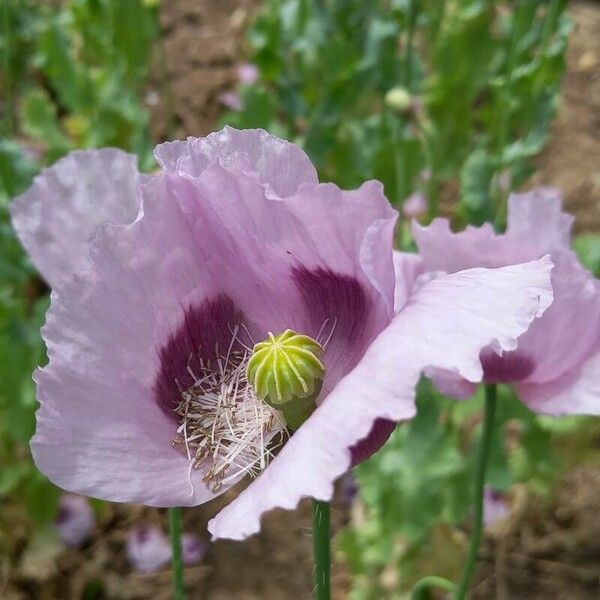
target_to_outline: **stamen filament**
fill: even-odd
[[[213,364],[199,358],[196,370],[191,367],[193,356],[189,358],[187,371],[193,379],[193,384],[183,391],[177,381],[182,399],[174,411],[181,419],[173,444],[183,448],[194,469],[205,469],[203,480],[216,492],[222,485],[248,473],[255,477],[266,465],[273,455],[273,450],[283,443],[285,436],[285,424],[277,410],[267,405],[257,397],[246,376],[249,353],[241,344],[235,345],[240,328],[236,326],[226,354],[217,357]]]

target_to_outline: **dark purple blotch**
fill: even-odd
[[[149,526],[140,526],[134,531],[134,536],[136,540],[140,544],[145,544],[150,538],[150,534],[151,532]]]
[[[56,523],[60,525],[65,523],[71,519],[74,515],[73,509],[64,502],[59,503],[58,510],[56,518]]]
[[[353,277],[337,273],[329,269],[319,267],[313,270],[301,266],[293,268],[293,278],[298,288],[312,322],[313,330],[308,334],[316,335],[326,322],[334,328],[332,340],[336,343],[344,343],[350,350],[363,345],[364,337],[371,308],[371,302],[360,282]]]
[[[397,422],[388,419],[378,418],[374,422],[369,434],[350,448],[351,454],[352,466],[358,465],[369,458],[383,446],[396,428]]]
[[[480,353],[480,358],[484,374],[484,381],[487,383],[511,383],[523,381],[532,373],[535,367],[535,362],[531,356],[521,351],[504,352],[501,356],[489,349],[485,349]]]
[[[341,479],[339,488],[341,501],[346,505],[351,505],[356,498],[359,492],[359,488],[358,483],[351,470],[349,470]]]
[[[326,322],[334,329],[330,342],[343,362],[346,371],[350,370],[358,361],[368,341],[365,337],[372,310],[372,303],[363,286],[356,278],[340,274],[324,267],[311,270],[302,266],[293,268],[293,277],[302,297],[311,320],[313,329],[308,335],[316,335]],[[378,450],[387,440],[396,426],[395,422],[384,419],[377,419],[367,437],[360,441],[351,448],[352,466],[365,460]],[[328,333],[327,324],[324,329],[326,337]]]
[[[174,410],[181,401],[180,387],[183,391],[195,383],[187,367],[198,376],[201,370],[200,361],[214,361],[218,355],[225,355],[230,346],[234,329],[240,318],[231,300],[226,295],[220,295],[213,299],[205,301],[198,306],[185,309],[182,323],[159,351],[160,361],[160,369],[155,381],[154,387],[156,402],[165,413],[175,418]]]

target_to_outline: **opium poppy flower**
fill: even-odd
[[[96,497],[159,506],[193,506],[210,500],[247,475],[254,479],[248,488],[209,524],[213,536],[239,539],[258,531],[261,514],[274,507],[294,508],[302,497],[331,498],[333,481],[387,440],[396,421],[413,417],[415,387],[423,370],[431,366],[453,371],[470,381],[481,380],[480,350],[492,343],[505,350],[515,349],[517,339],[551,302],[550,258],[492,270],[476,268],[414,282],[416,258],[392,254],[393,230],[397,215],[384,196],[381,184],[372,181],[351,192],[319,182],[313,165],[299,148],[259,130],[239,131],[228,128],[204,138],[163,144],[155,152],[163,172],[148,179],[132,173],[123,187],[121,163],[98,173],[98,153],[91,153],[89,174],[84,153],[75,162],[66,159],[42,173],[14,211],[15,225],[34,260],[53,282],[58,281],[43,331],[50,363],[35,374],[40,405],[32,448],[37,466],[62,488]],[[82,207],[113,200],[126,189],[127,216],[120,213],[96,230],[85,258],[64,257],[57,271],[45,257],[45,245],[57,251],[63,236],[65,249],[83,247],[92,228]],[[95,198],[84,198],[83,179]],[[76,272],[64,275],[70,263]]]
[[[184,533],[181,538],[182,552],[182,559],[184,564],[189,566],[197,564],[201,562],[207,554],[209,547],[209,542],[202,538],[192,533]]]
[[[237,76],[240,83],[248,85],[254,84],[259,79],[260,75],[259,70],[257,66],[251,63],[243,63],[237,66]]]
[[[484,492],[483,507],[484,523],[486,527],[494,527],[497,523],[505,521],[510,514],[510,507],[504,494],[486,486]]]
[[[58,512],[55,521],[56,528],[62,541],[69,546],[78,547],[88,540],[94,530],[96,523],[95,515],[88,499],[85,497],[73,494],[65,494],[59,499]]]
[[[427,197],[421,192],[414,192],[404,202],[402,209],[404,216],[408,219],[418,219],[426,214],[427,210]]]
[[[573,218],[562,211],[560,195],[555,190],[541,188],[531,192],[512,194],[509,200],[507,232],[497,235],[488,224],[480,228],[470,227],[459,233],[452,233],[446,219],[435,219],[429,227],[414,226],[414,236],[420,251],[422,271],[451,273],[474,267],[499,267],[538,258],[549,253],[555,266],[551,277],[555,301],[541,319],[535,321],[527,332],[519,339],[517,348],[508,352],[490,346],[481,352],[481,361],[485,382],[511,384],[522,401],[533,410],[552,415],[575,414],[600,414],[600,283],[580,263],[570,247],[570,232]],[[466,397],[473,393],[475,386],[454,374],[438,373],[434,377],[442,390],[457,397]]]
[[[171,546],[166,536],[159,528],[148,525],[141,525],[133,528],[129,531],[127,538],[126,552],[129,562],[134,569],[141,573],[148,573],[160,570],[168,564],[172,557]]]

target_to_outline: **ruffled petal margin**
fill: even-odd
[[[280,197],[288,197],[295,193],[302,184],[313,185],[318,183],[317,173],[308,156],[297,146],[289,142],[278,138],[260,129],[239,130],[226,126],[222,130],[212,133],[204,138],[189,137],[186,141],[176,141],[160,144],[155,151],[156,159],[166,172],[179,172],[195,177],[200,176],[212,162],[216,162],[228,171],[234,164],[249,172],[257,173],[261,181]]]
[[[38,468],[52,481],[64,489],[107,500],[140,503],[154,506],[197,505],[217,496],[203,482],[204,470],[190,468],[190,462],[183,452],[170,446],[177,426],[175,420],[165,415],[156,400],[155,381],[160,369],[160,350],[185,319],[186,308],[200,305],[216,295],[195,240],[179,207],[166,192],[164,178],[155,178],[146,188],[141,217],[129,226],[103,226],[92,241],[90,252],[93,269],[74,276],[52,293],[52,301],[42,333],[48,349],[49,364],[35,374],[39,403],[36,433],[31,442],[32,454]]]
[[[88,244],[100,225],[107,224],[124,224],[132,222],[137,214],[139,206],[138,187],[145,177],[138,172],[137,157],[117,149],[107,148],[102,150],[75,151],[55,163],[52,167],[45,169],[37,176],[29,189],[10,204],[10,211],[14,227],[20,240],[43,277],[54,288],[65,278],[89,265]]]

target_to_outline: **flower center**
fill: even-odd
[[[266,465],[277,448],[283,444],[286,433],[286,425],[279,411],[258,398],[246,374],[250,353],[236,338],[240,327],[236,326],[230,346],[225,355],[219,355],[213,360],[191,356],[186,369],[194,382],[186,389],[180,389],[181,400],[175,410],[181,421],[173,444],[186,452],[193,468],[197,469],[210,464],[202,480],[214,491],[233,480],[246,474],[255,477]]]
[[[240,326],[236,325],[227,353],[222,354],[215,350],[215,358],[203,358],[199,353],[190,355],[186,368],[192,384],[184,389],[176,379],[180,400],[174,411],[181,421],[172,444],[181,448],[188,456],[192,469],[206,468],[203,481],[214,491],[245,474],[255,477],[264,469],[276,450],[284,443],[288,429],[296,430],[316,408],[316,399],[320,392],[325,371],[321,358],[323,350],[321,344],[311,338],[288,329],[277,336],[270,333],[267,339],[254,345],[253,351],[246,347],[238,338]]]

